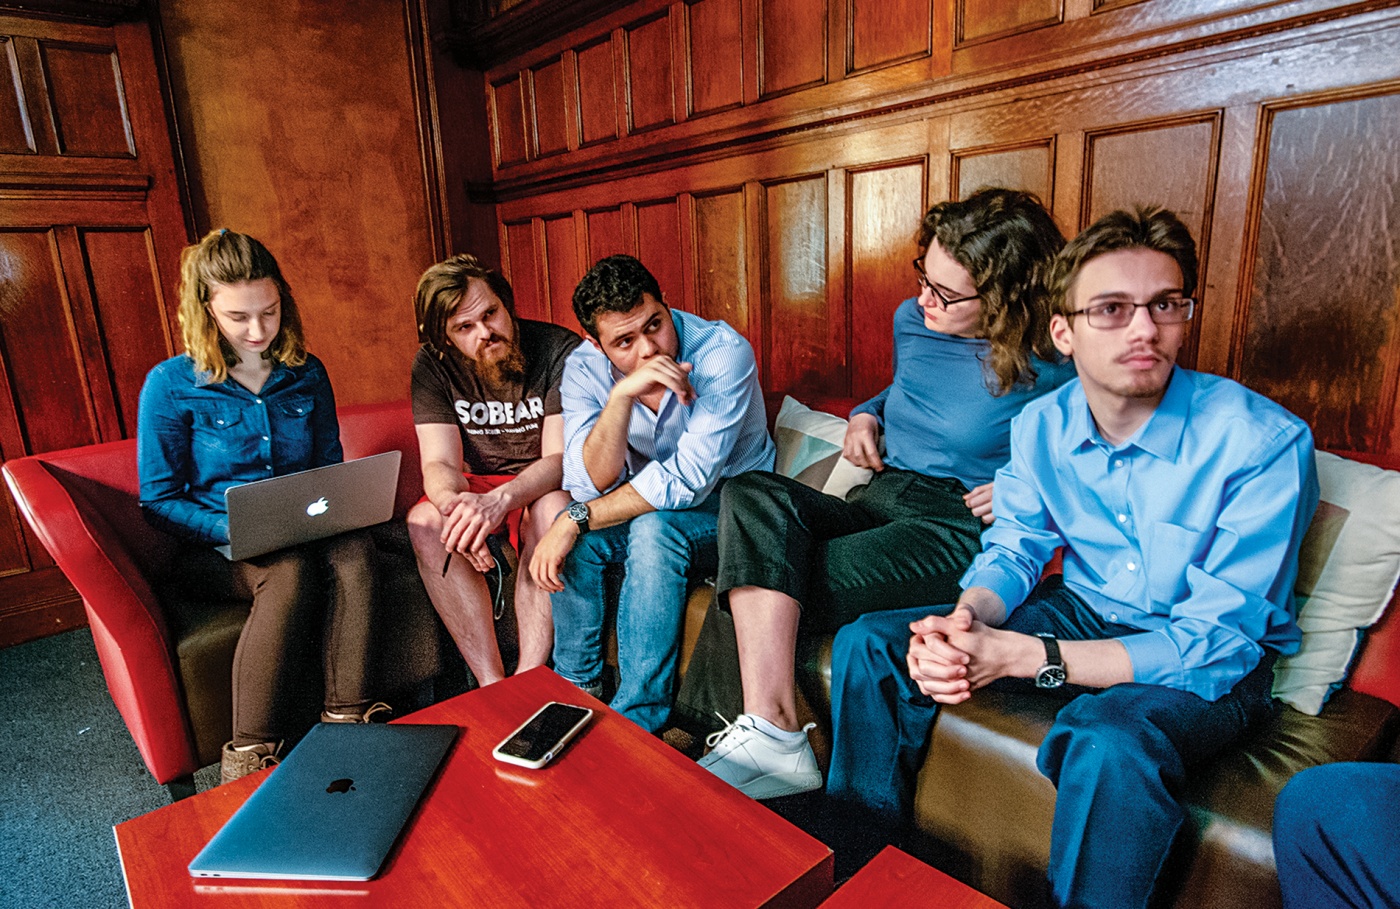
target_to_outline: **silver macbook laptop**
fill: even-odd
[[[230,487],[225,494],[229,525],[229,544],[216,549],[230,560],[244,560],[276,550],[387,521],[392,517],[402,453],[396,450],[358,459]]]
[[[457,734],[457,725],[374,724],[322,724],[315,726],[228,821],[188,866],[193,877],[365,881],[376,875]]]

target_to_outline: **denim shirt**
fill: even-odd
[[[225,491],[232,486],[343,461],[332,388],[322,363],[312,355],[299,368],[275,365],[263,388],[255,394],[233,379],[209,384],[188,356],[180,355],[158,364],[148,375],[139,398],[137,449],[141,508],[149,523],[185,539],[217,545],[229,542]]]

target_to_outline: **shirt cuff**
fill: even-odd
[[[649,463],[630,479],[632,488],[656,510],[678,510],[690,507],[695,502],[695,493],[679,479],[669,473],[658,463],[653,461]]]
[[[965,590],[972,587],[982,587],[990,590],[1000,597],[1005,607],[1007,616],[1026,599],[1029,594],[1024,582],[1018,574],[994,565],[971,569],[961,579],[961,587]]]
[[[1133,668],[1133,679],[1136,683],[1157,685],[1191,691],[1191,687],[1187,685],[1179,652],[1165,633],[1150,631],[1117,638],[1126,649]]]

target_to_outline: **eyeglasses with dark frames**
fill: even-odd
[[[975,300],[980,298],[980,293],[957,298],[949,298],[932,282],[928,278],[923,269],[923,259],[916,257],[912,262],[919,286],[930,291],[941,307],[945,309],[956,304]]]
[[[1151,320],[1158,325],[1181,324],[1191,320],[1196,300],[1186,297],[1163,297],[1143,303],[1135,303],[1124,301],[1111,301],[1080,309],[1070,311],[1069,315],[1084,315],[1090,327],[1108,330],[1124,328],[1131,323],[1138,308],[1146,308]]]

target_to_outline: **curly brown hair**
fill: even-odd
[[[1051,261],[1064,244],[1064,238],[1038,198],[1030,193],[1000,188],[984,188],[963,200],[937,203],[925,214],[915,239],[922,258],[934,241],[970,274],[982,303],[976,334],[989,340],[988,365],[998,384],[991,392],[1001,395],[1019,384],[1033,384],[1037,374],[1032,363],[1032,354],[1046,360],[1058,359],[1048,332],[1049,309],[1046,282]]]

